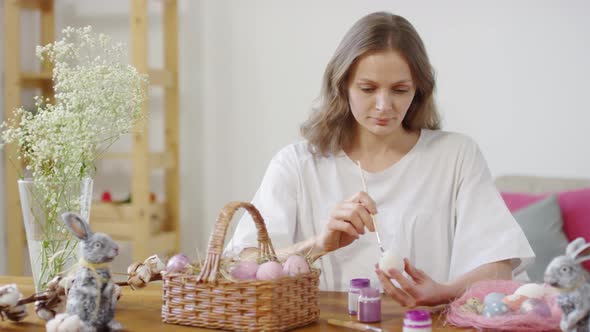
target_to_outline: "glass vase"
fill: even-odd
[[[79,239],[70,233],[61,217],[64,212],[77,212],[85,221],[89,220],[92,197],[93,180],[89,177],[73,181],[61,182],[38,182],[28,179],[18,181],[22,212],[28,246],[31,268],[36,292],[44,290],[47,282],[57,275],[65,275],[79,259],[79,252],[78,247]]]

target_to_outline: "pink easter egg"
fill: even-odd
[[[543,300],[535,298],[530,298],[525,301],[521,304],[520,312],[524,314],[530,313],[534,313],[542,317],[551,317],[551,309]]]
[[[302,256],[296,255],[292,255],[287,258],[283,264],[283,271],[285,275],[294,276],[301,273],[308,273],[310,270],[309,266],[306,260]]]
[[[256,279],[257,269],[258,271],[259,266],[257,263],[248,261],[242,261],[230,268],[230,273],[233,278],[240,280],[249,280]]]
[[[166,271],[169,272],[178,272],[182,273],[186,271],[188,266],[190,262],[189,257],[183,254],[179,254],[172,256],[168,261],[166,267]]]
[[[261,280],[270,280],[281,277],[285,276],[282,265],[279,263],[274,261],[270,261],[260,265],[256,273],[256,279]]]
[[[561,317],[563,313],[560,307],[557,303],[557,298],[560,293],[551,291],[546,294],[548,294],[544,299],[550,308],[552,318],[553,317]]]

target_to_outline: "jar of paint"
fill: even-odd
[[[356,278],[350,280],[350,286],[348,294],[348,311],[350,315],[357,315],[358,309],[358,300],[360,293],[361,289],[365,288],[370,287],[370,280],[366,278]]]
[[[381,321],[381,296],[378,290],[374,288],[369,287],[361,289],[358,301],[358,321],[365,323],[372,323]]]
[[[432,323],[429,311],[423,310],[412,310],[405,313],[403,328],[403,332],[432,332]]]

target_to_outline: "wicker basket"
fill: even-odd
[[[250,213],[256,225],[260,256],[277,260],[263,220],[258,210],[252,204],[241,202],[230,202],[222,209],[217,220],[209,241],[207,256],[202,271],[198,276],[170,273],[163,273],[163,295],[162,320],[167,323],[239,331],[284,331],[309,324],[319,319],[318,295],[320,270],[312,268],[310,272],[291,277],[283,277],[269,281],[256,280],[235,282],[222,278],[218,280],[222,250],[228,225],[237,209],[244,208]]]

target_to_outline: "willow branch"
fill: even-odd
[[[154,281],[161,281],[162,279],[162,277],[160,273],[153,275],[150,279],[148,283]],[[116,282],[115,284],[118,286],[130,286],[130,285],[127,280],[123,282]]]

